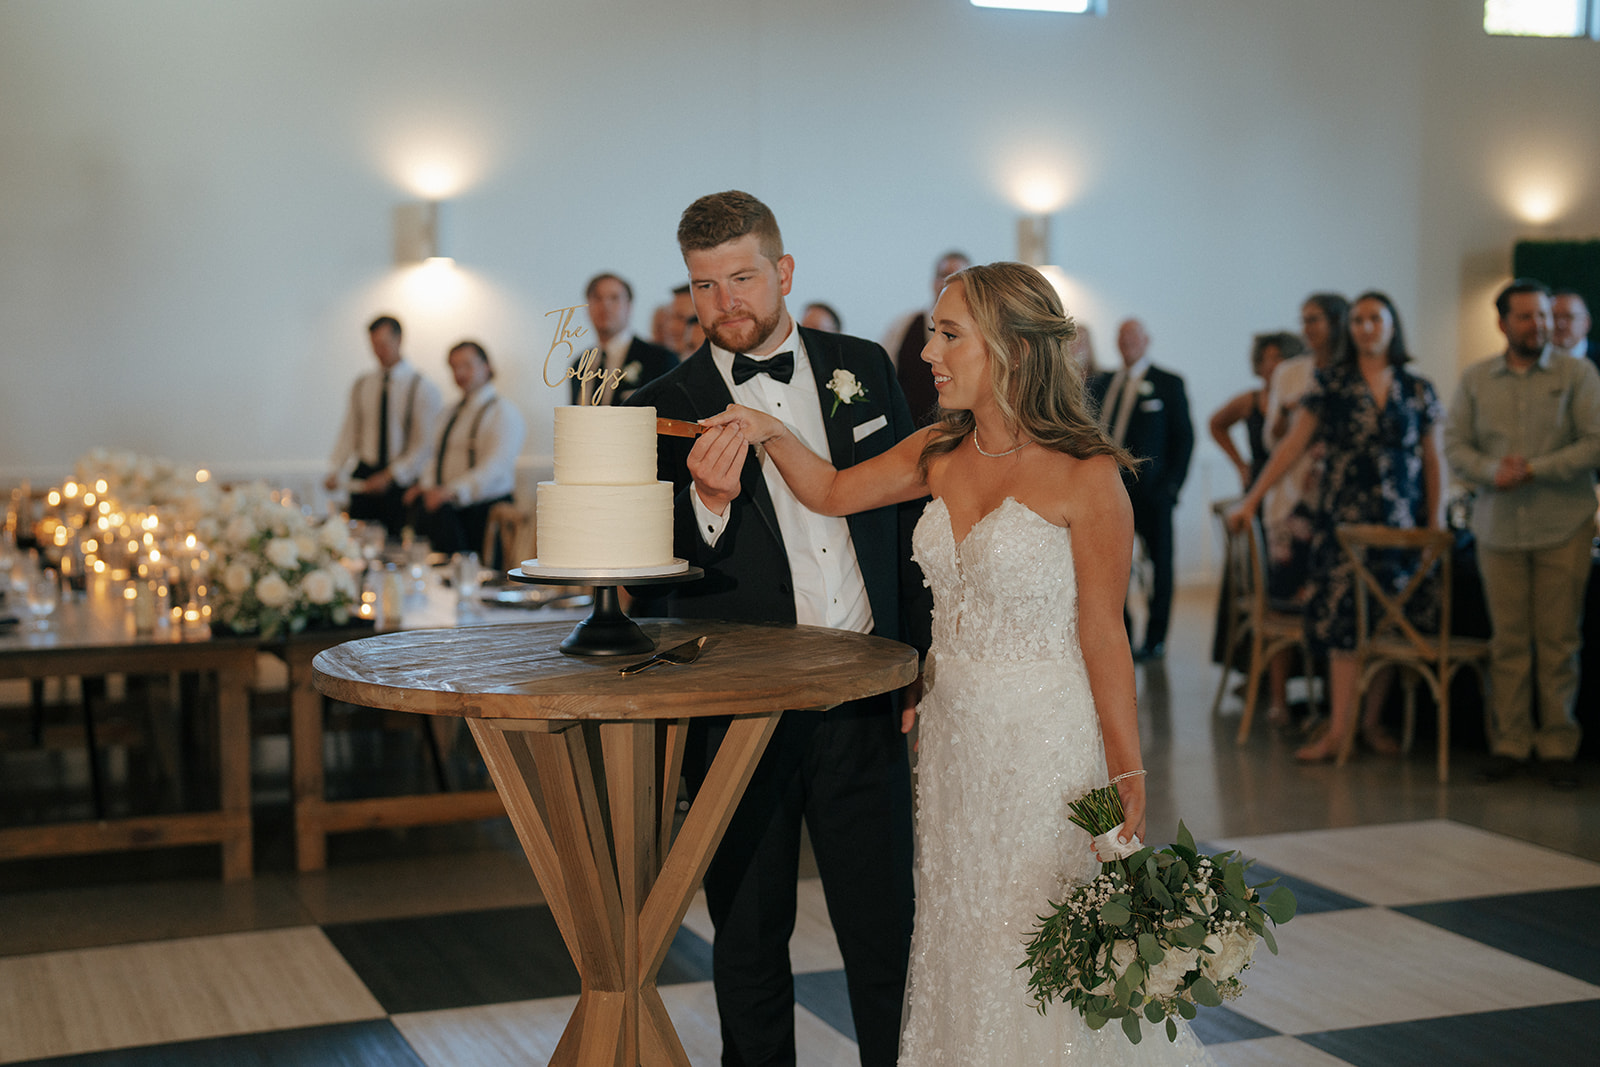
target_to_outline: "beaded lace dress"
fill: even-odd
[[[1057,1004],[1041,1017],[1018,967],[1038,915],[1070,885],[1099,872],[1085,833],[1068,820],[1067,802],[1108,781],[1102,742],[1077,632],[1077,592],[1070,534],[1009,497],[956,544],[944,502],[933,500],[914,531],[914,555],[935,595],[932,643],[921,710],[917,775],[917,900],[900,1067],[1019,1067],[1046,1064],[1205,1064],[1210,1059],[1185,1025],[1175,1046],[1149,1024],[1140,1045],[1132,1045],[1115,1022],[1092,1032],[1073,1008]]]

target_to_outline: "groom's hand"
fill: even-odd
[[[698,437],[688,456],[687,466],[701,502],[716,515],[724,515],[728,504],[741,493],[740,478],[747,444],[735,423],[712,428]]]

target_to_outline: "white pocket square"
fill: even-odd
[[[858,443],[873,433],[888,426],[886,415],[880,414],[875,418],[854,427],[852,431],[854,441]]]
[[[1162,410],[1163,406],[1163,401],[1158,398],[1152,398],[1140,402],[1139,407],[1140,411],[1151,412]]]

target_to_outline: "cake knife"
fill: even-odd
[[[705,432],[710,428],[694,422],[669,418],[657,417],[657,434],[693,438]]]
[[[692,664],[699,656],[708,640],[708,636],[702,636],[665,650],[647,659],[620,669],[618,674],[631,675],[664,664]]]

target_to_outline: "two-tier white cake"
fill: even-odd
[[[673,566],[673,488],[670,482],[657,480],[655,408],[588,406],[556,407],[554,427],[554,481],[539,483],[536,505],[537,564],[539,569],[591,573],[668,569]]]

